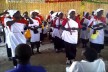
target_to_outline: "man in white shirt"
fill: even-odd
[[[90,48],[86,48],[84,52],[83,53],[84,59],[80,61],[74,61],[70,67],[66,67],[66,72],[106,72],[105,68],[105,64],[103,60],[99,58],[98,59],[98,54],[97,53],[94,49]]]

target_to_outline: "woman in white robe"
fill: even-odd
[[[86,48],[87,46],[88,41],[89,43],[89,36],[88,25],[90,17],[89,19],[89,13],[87,12],[85,12],[84,17],[81,21],[82,28],[80,32],[80,36],[82,44],[82,48]]]
[[[104,27],[106,24],[106,20],[103,16],[102,18],[103,13],[103,9],[97,9],[95,13],[97,15],[93,17],[95,18],[91,18],[88,25],[91,29],[90,30],[90,39],[89,37],[90,43],[90,47],[93,48],[98,52],[99,56],[100,56],[101,51],[104,47]]]
[[[52,36],[54,39],[55,44],[54,42],[55,47],[54,45],[56,52],[58,52],[62,51],[63,45],[64,45],[61,37],[62,33],[63,32],[61,28],[62,24],[63,20],[64,22],[63,13],[61,12],[58,13],[58,17],[59,18],[55,19],[54,24],[54,29],[52,33]]]
[[[68,15],[69,18],[68,19],[65,25],[64,24],[64,29],[62,34],[62,38],[64,41],[65,46],[66,54],[67,59],[66,64],[71,64],[74,59],[75,59],[76,55],[76,48],[78,40],[78,23],[74,20],[75,18],[75,12],[77,12],[73,9],[71,10],[69,10]]]
[[[37,49],[37,53],[40,53],[39,49],[40,45],[40,33],[41,33],[40,29],[41,27],[38,20],[37,21],[35,17],[36,15],[35,11],[32,11],[31,14],[31,18],[33,22],[33,24],[29,24],[30,34],[31,32],[31,39],[30,39],[32,51],[33,55],[34,53],[33,49],[35,48],[35,45]]]
[[[16,58],[15,55],[15,50],[16,46],[22,43],[25,43],[26,45],[26,39],[23,33],[24,33],[24,29],[25,25],[28,25],[20,20],[22,20],[22,18],[20,12],[21,11],[15,10],[9,10],[8,13],[9,11],[9,15],[13,18],[9,19],[6,19],[5,24],[6,22],[7,26],[11,27],[10,28],[9,30],[8,28],[9,32],[8,34],[10,39],[9,39],[11,51],[12,51],[13,63],[15,67],[17,64]],[[30,20],[29,16],[28,19],[29,20]]]

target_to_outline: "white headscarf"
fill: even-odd
[[[97,15],[98,12],[102,10],[105,10],[100,8],[98,9],[94,12],[94,15]]]
[[[9,10],[6,12],[9,12],[9,14],[12,18],[13,16],[18,10]]]
[[[76,11],[75,9],[72,9],[68,11],[68,15],[73,11],[77,12]]]

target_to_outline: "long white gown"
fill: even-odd
[[[24,28],[25,24],[16,22],[15,23],[11,25],[10,29],[9,30],[9,26],[7,30],[8,30],[8,34],[7,38],[9,38],[7,41],[8,45],[11,49],[12,53],[12,57],[15,57],[15,50],[16,46],[22,43],[25,43],[26,45],[26,39],[24,35],[21,33],[24,32]],[[5,21],[5,25],[7,21],[11,21],[13,19],[6,19]]]

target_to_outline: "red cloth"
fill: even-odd
[[[82,19],[80,22],[81,26],[83,23],[85,18],[83,18]],[[87,18],[85,19],[89,19],[90,21],[91,17],[90,16]]]
[[[48,15],[46,20],[48,23],[48,19],[49,20],[51,16],[49,15]]]
[[[37,16],[39,17],[41,21],[44,21],[44,18],[40,15]]]
[[[22,23],[27,25],[28,23],[28,21],[23,18],[20,20],[16,22],[21,23]]]
[[[103,21],[101,22],[106,23],[106,21],[105,17],[101,17],[99,18],[96,16],[93,17],[97,20]]]
[[[62,23],[62,26],[65,26],[68,20],[69,19],[65,18]]]
[[[46,20],[50,19],[50,15],[48,15]]]
[[[53,25],[51,26],[56,27],[56,22],[57,18],[53,21]],[[62,18],[63,22],[62,20],[62,26],[66,25],[65,24],[64,22],[67,20],[64,18]]]
[[[40,25],[42,24],[42,22],[39,18],[35,18],[36,21],[37,19]]]
[[[2,16],[4,17],[0,17],[0,20],[3,26],[4,26],[4,18],[6,17]]]
[[[80,21],[80,20],[77,16],[75,20],[78,24],[78,27],[81,28]],[[62,23],[63,26],[65,26],[68,20],[69,19],[64,19],[64,21]]]
[[[94,16],[94,19],[99,20],[106,24],[106,20],[105,17],[101,17],[99,18],[96,16]],[[90,23],[92,24],[88,25],[91,27],[93,24],[93,22]]]
[[[85,18],[82,18],[82,20],[80,22],[81,26],[83,23]]]
[[[90,21],[91,17],[90,15],[88,19],[89,19]]]

